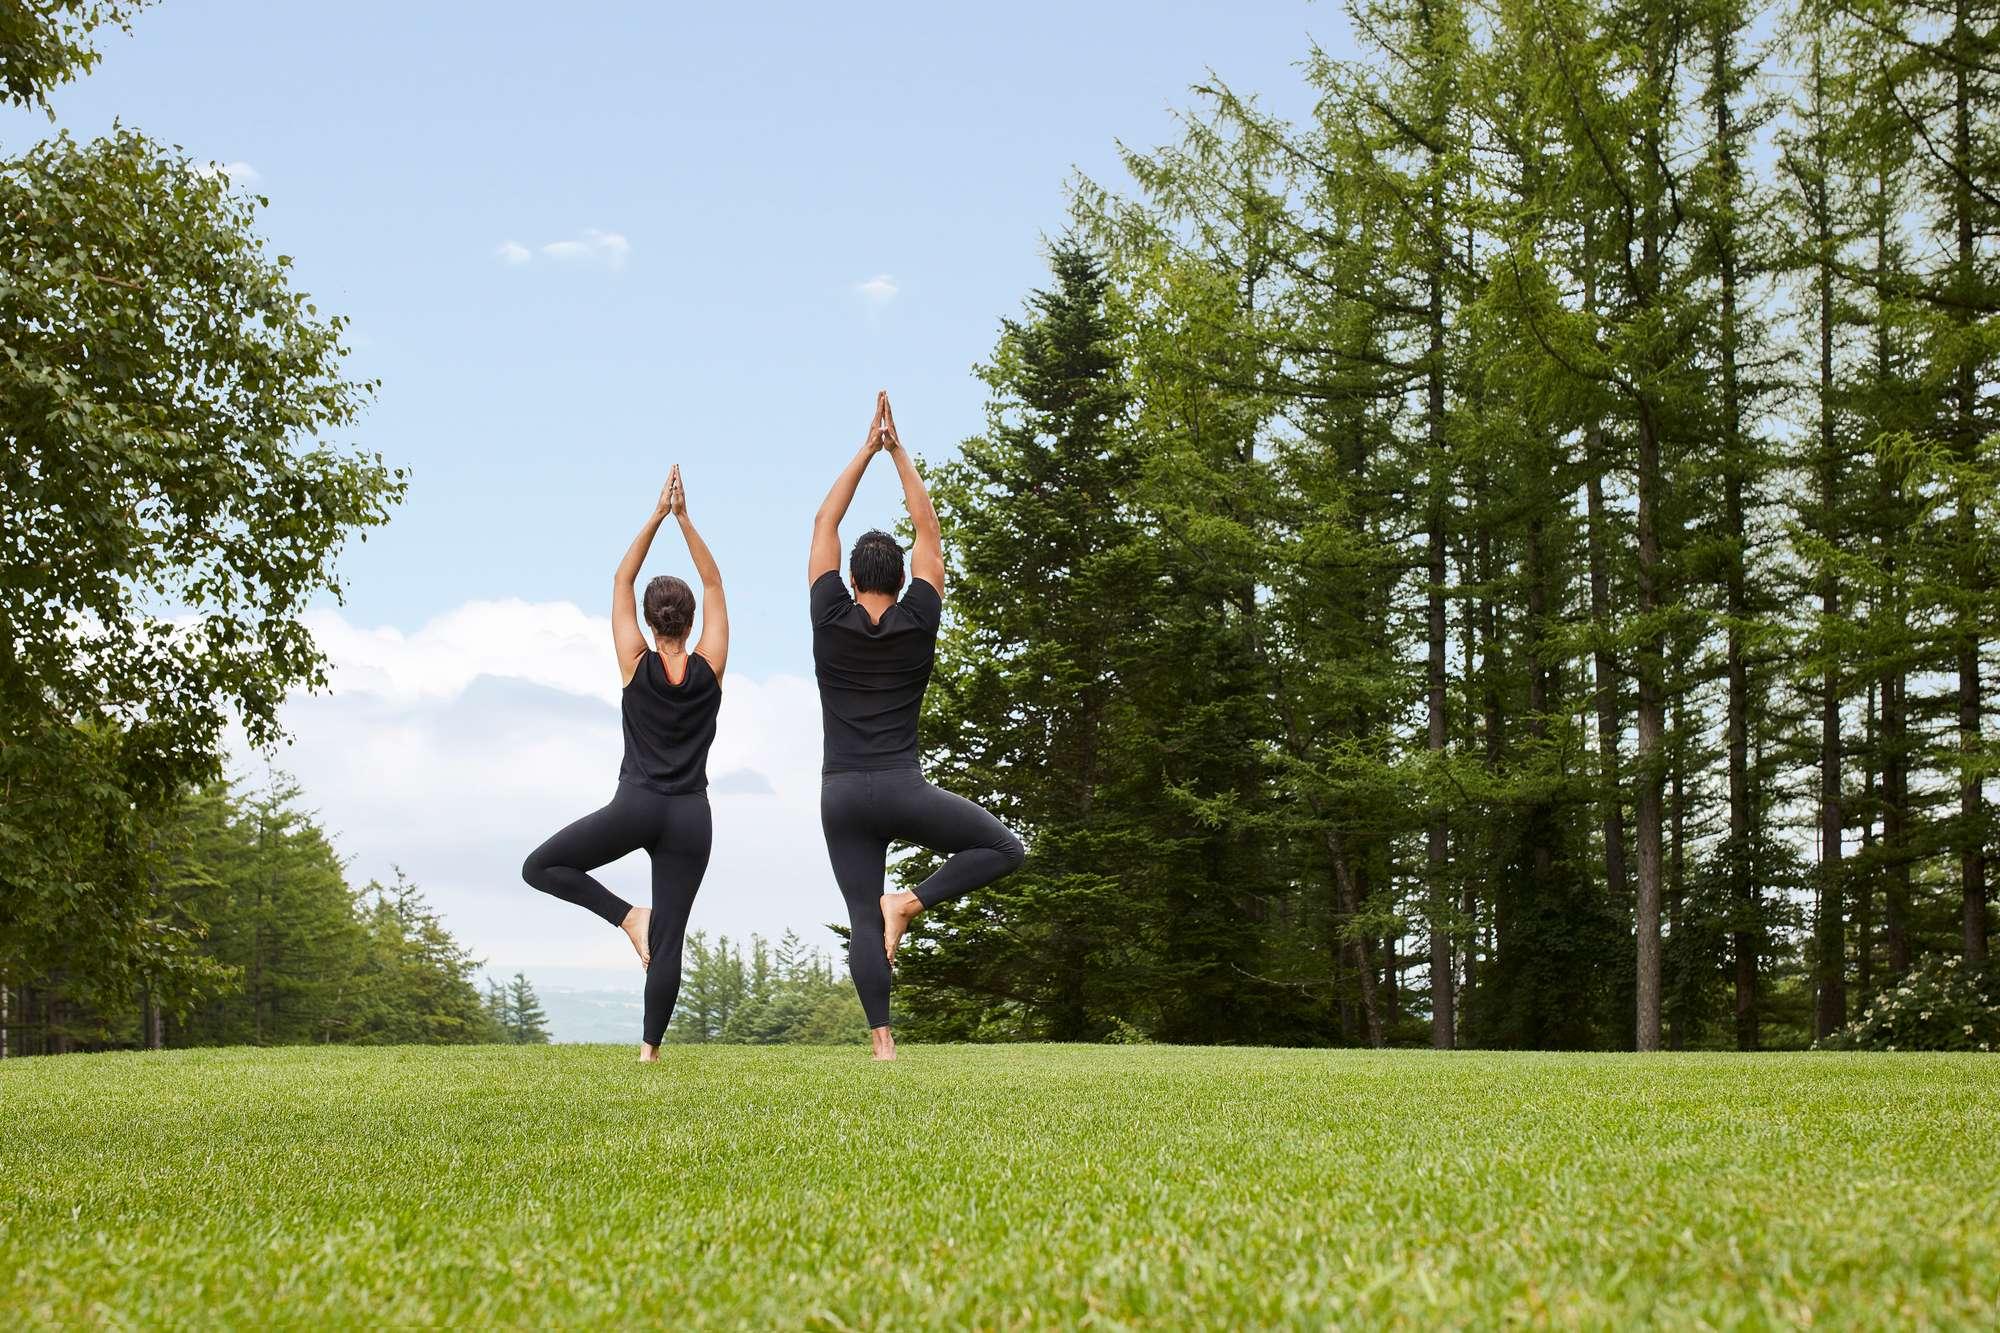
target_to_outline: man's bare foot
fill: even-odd
[[[880,904],[883,917],[886,957],[893,962],[901,940],[907,931],[911,922],[923,909],[923,905],[913,892],[899,892],[880,896]]]
[[[894,1061],[897,1057],[896,1047],[890,1027],[884,1026],[870,1030],[873,1049],[872,1059],[876,1061]]]
[[[621,925],[639,956],[643,968],[650,965],[648,936],[651,908],[633,907],[628,912]]]
[[[658,1062],[660,1058],[658,1046],[642,1043],[638,1058],[639,1062],[644,1063]]]

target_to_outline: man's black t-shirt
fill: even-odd
[[[827,571],[813,583],[810,594],[815,666],[823,712],[824,772],[905,767],[917,764],[919,707],[932,670],[942,605],[940,590],[922,579],[913,579],[900,601],[886,609],[879,622],[871,624],[867,611],[853,600],[837,569]]]

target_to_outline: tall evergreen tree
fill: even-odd
[[[1005,321],[993,360],[983,372],[993,394],[987,434],[964,442],[961,459],[932,478],[951,569],[950,615],[923,725],[926,744],[945,779],[1022,831],[1031,853],[1023,869],[975,899],[929,915],[900,967],[928,1031],[973,1037],[993,1031],[985,1019],[961,1025],[952,1015],[1001,1009],[1024,1035],[1091,1040],[1135,1019],[1172,968],[1134,945],[1162,924],[1137,886],[1159,853],[1143,787],[1156,778],[1132,743],[1140,729],[1163,559],[1135,513],[1138,465],[1127,442],[1126,391],[1102,264],[1067,237],[1050,249],[1053,286],[1031,297],[1026,319]]]
[[[506,1016],[504,1027],[510,1041],[516,1044],[548,1044],[551,1039],[547,1024],[547,1015],[526,975],[517,971],[506,987]]]

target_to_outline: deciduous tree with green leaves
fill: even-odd
[[[0,985],[60,978],[60,989],[102,1003],[123,992],[184,1006],[208,979],[164,895],[165,813],[184,787],[216,777],[224,728],[237,720],[255,745],[279,736],[277,708],[290,691],[324,684],[326,662],[298,617],[313,597],[340,590],[333,563],[349,536],[383,522],[403,491],[403,473],[341,441],[373,388],[343,373],[343,324],[292,285],[290,257],[270,253],[254,229],[260,203],[168,146],[123,127],[86,143],[62,133],[0,159],[0,698]],[[93,33],[126,24],[137,5],[72,3],[0,6],[0,88],[15,106],[44,106],[53,87],[96,63]]]

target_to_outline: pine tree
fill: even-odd
[[[504,1024],[509,1040],[515,1044],[549,1044],[551,1038],[547,1025],[547,1017],[531,984],[525,974],[517,971],[506,988],[506,1018]]]
[[[1157,968],[1133,949],[1151,897],[1140,869],[1156,854],[1144,816],[1135,808],[1130,731],[1141,724],[1132,685],[1158,630],[1148,622],[1161,560],[1133,514],[1139,465],[1126,433],[1125,391],[1102,263],[1068,237],[1050,248],[1053,286],[1030,297],[1026,319],[1007,321],[985,377],[993,395],[987,433],[963,444],[961,459],[932,478],[951,568],[947,624],[922,731],[943,784],[987,805],[1024,837],[1031,854],[1023,869],[972,900],[929,915],[900,971],[923,1031],[975,1036],[951,1014],[999,1002],[1016,1012],[1022,1033],[1072,1040],[1102,1037],[1117,1020],[1134,1021]],[[913,877],[930,869],[920,858],[905,872]],[[1127,798],[1106,810],[1109,791]]]
[[[513,1027],[508,990],[497,981],[489,979],[487,986],[486,1008],[489,1021],[494,1029],[503,1033],[511,1033]]]

